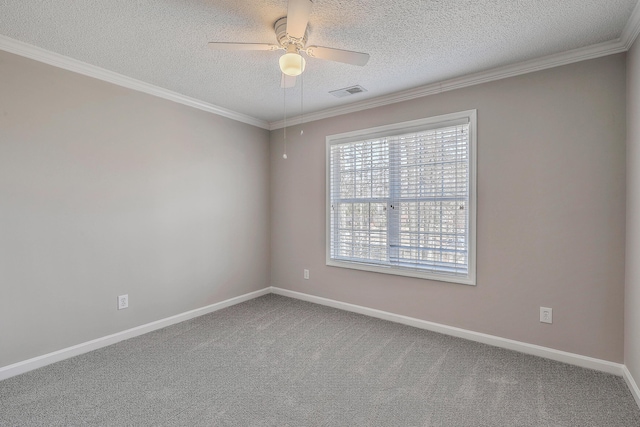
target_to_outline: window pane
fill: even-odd
[[[388,259],[387,240],[387,226],[386,203],[343,203],[339,205],[337,219],[338,225],[338,240],[339,250],[331,251],[341,257],[354,258],[365,260],[377,260],[382,261]]]
[[[355,181],[355,172],[345,172],[340,175],[340,198],[353,198],[355,195],[355,186],[354,188]]]
[[[420,201],[418,202],[400,202],[400,246],[401,248],[398,263],[414,263],[423,264],[425,268],[450,270],[454,269],[466,271],[467,234],[465,225],[467,221],[464,206],[454,201]]]

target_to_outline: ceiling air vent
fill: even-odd
[[[365,92],[367,92],[367,90],[361,86],[357,85],[349,87],[332,91],[328,92],[334,96],[340,98],[360,93]]]

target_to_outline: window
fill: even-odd
[[[476,110],[463,112],[331,136],[327,138],[327,265],[475,285],[475,170]]]

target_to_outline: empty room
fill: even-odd
[[[639,0],[370,0],[84,0],[0,0],[0,426],[605,426],[640,426],[640,4]]]

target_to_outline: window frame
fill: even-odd
[[[326,149],[325,156],[326,170],[325,182],[326,190],[325,209],[326,265],[336,267],[439,281],[476,286],[476,268],[477,178],[477,110],[473,109],[464,111],[359,130],[326,136]],[[449,126],[460,122],[469,123],[469,199],[468,254],[467,277],[429,271],[419,271],[394,265],[384,265],[362,262],[335,259],[331,259],[331,149],[332,145],[386,137],[421,131]]]

